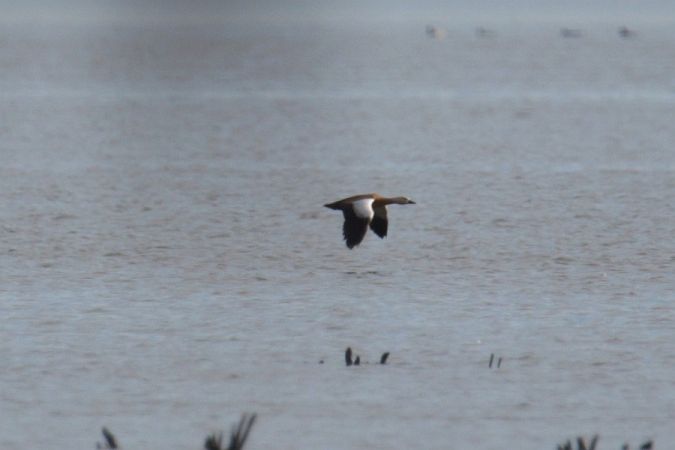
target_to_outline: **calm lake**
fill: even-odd
[[[244,411],[258,414],[247,449],[548,449],[574,436],[600,434],[602,450],[654,439],[659,449],[675,441],[675,77],[675,27],[644,23],[631,38],[620,38],[615,22],[583,24],[580,38],[562,38],[559,23],[496,23],[489,33],[475,34],[476,23],[449,24],[445,40],[426,36],[425,22],[344,22],[143,24],[135,22],[57,23],[46,26],[0,25],[0,360],[0,448],[93,448],[105,424],[126,449],[197,449],[210,431],[228,430]],[[342,216],[321,205],[355,194],[372,192],[415,199],[417,205],[389,207],[389,236],[382,241],[370,231],[361,245],[350,252],[341,240]],[[350,345],[366,364],[345,368],[344,351]],[[491,353],[503,359],[500,369],[487,367]],[[385,351],[392,353],[386,366],[377,363]]]

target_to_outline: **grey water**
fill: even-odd
[[[0,448],[93,448],[103,424],[113,431],[124,448],[199,449],[207,433],[228,427],[245,411],[259,414],[246,448],[305,449],[405,448],[445,449],[550,448],[570,437],[600,433],[602,450],[654,438],[659,449],[673,446],[675,410],[675,27],[645,21],[630,40],[619,37],[614,21],[581,23],[581,38],[565,40],[558,31],[565,23],[531,21],[494,23],[489,34],[477,36],[473,22],[448,24],[446,39],[431,39],[424,33],[425,21],[278,21],[169,24],[132,21],[56,22],[43,26],[3,21],[0,31]],[[366,192],[409,196],[417,205],[389,207],[389,236],[382,241],[371,232],[360,246],[350,252],[341,240],[342,217],[322,204]],[[349,345],[367,363],[345,368],[343,352]],[[487,367],[492,353],[504,359],[499,369]],[[376,364],[384,351],[392,352],[386,367]]]

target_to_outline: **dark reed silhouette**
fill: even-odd
[[[223,436],[222,432],[208,436],[204,444],[204,448],[207,450],[241,450],[244,446],[250,431],[256,419],[257,415],[255,413],[249,416],[246,413],[242,415],[238,424],[231,429],[229,445],[225,448],[223,446]]]
[[[250,415],[246,414],[242,414],[238,424],[232,426],[229,442],[226,448],[223,445],[223,433],[213,433],[206,438],[204,445],[204,450],[243,450],[245,444],[258,415],[254,413]],[[118,449],[119,446],[115,437],[106,427],[102,427],[102,433],[106,443],[97,442],[96,449],[103,450]],[[585,438],[580,436],[576,438],[576,450],[596,450],[596,446],[599,440],[599,436],[595,434],[587,445]],[[572,440],[568,439],[565,443],[556,445],[557,450],[575,450],[574,444]],[[643,443],[637,450],[653,450],[654,446],[653,439]],[[381,365],[385,363],[389,352],[382,354]],[[621,450],[631,450],[629,444],[627,443],[622,446]],[[351,349],[348,347],[349,359],[351,362]]]
[[[96,445],[96,449],[119,449],[118,444],[113,434],[105,427],[102,428],[102,434],[106,442],[102,444],[99,441]]]
[[[595,448],[599,439],[598,435],[593,436],[593,437],[587,446],[584,437],[577,437],[577,450],[595,450]],[[568,439],[564,444],[556,446],[558,450],[574,450],[572,442]]]
[[[599,436],[595,435],[592,439],[588,447],[587,447],[583,438],[582,437],[578,437],[577,439],[577,443],[579,448],[579,450],[595,450],[596,445],[599,438]]]

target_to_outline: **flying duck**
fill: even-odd
[[[343,226],[343,236],[348,248],[351,249],[360,244],[364,237],[369,226],[380,238],[384,238],[387,234],[388,223],[386,205],[391,204],[415,204],[415,202],[405,197],[383,197],[375,193],[367,194],[357,195],[324,205],[328,208],[342,211],[345,219]]]

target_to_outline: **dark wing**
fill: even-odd
[[[343,236],[346,242],[347,247],[351,249],[357,245],[363,240],[368,228],[368,219],[364,218],[360,218],[355,215],[351,208],[345,208],[343,212],[345,220],[343,226]]]
[[[370,227],[380,238],[384,238],[387,234],[388,223],[387,216],[387,211],[385,206],[382,206],[374,208],[374,216],[370,223]]]

